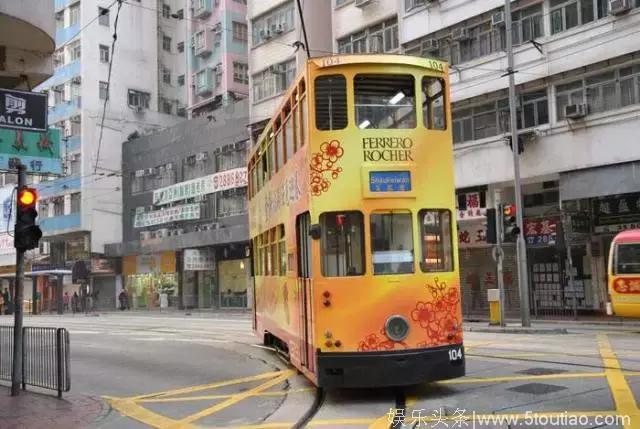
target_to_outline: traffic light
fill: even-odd
[[[486,208],[486,239],[487,243],[492,244],[497,244],[496,218],[496,208]]]
[[[16,221],[14,235],[14,247],[21,251],[33,249],[38,247],[39,241],[42,236],[42,232],[40,228],[36,223],[37,213],[35,207],[37,200],[37,193],[35,189],[27,187],[18,188],[17,201]]]
[[[515,241],[517,237],[520,233],[520,229],[517,224],[516,213],[516,205],[503,205],[503,241],[507,242],[510,241]]]

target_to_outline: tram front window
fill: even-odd
[[[377,213],[371,214],[371,228],[372,258],[374,271],[374,275],[414,273],[414,256],[412,222],[411,214],[408,212],[396,212]]]
[[[640,243],[630,243],[628,244],[618,244],[616,251],[616,266],[615,274],[640,274]]]
[[[354,80],[356,125],[361,129],[373,128],[378,129],[412,129],[416,127],[415,88],[414,77],[410,75],[370,74],[358,74]]]
[[[364,238],[363,215],[359,212],[327,212],[320,215],[320,221],[322,233],[322,274],[326,277],[355,276],[364,274]]]

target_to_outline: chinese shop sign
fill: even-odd
[[[559,222],[558,218],[552,217],[554,218],[540,218],[524,219],[524,236],[528,245],[556,245],[557,237],[557,227]]]
[[[32,131],[47,131],[47,94],[5,89],[0,89],[0,127]]]
[[[468,222],[460,222],[458,225],[458,231],[459,247],[463,248],[484,246],[487,245],[486,228],[483,220],[475,220]]]
[[[597,233],[615,233],[627,229],[640,228],[640,194],[635,193],[603,198],[593,200],[593,209],[594,231]]]
[[[465,204],[464,207],[458,207],[457,214],[457,220],[478,219],[484,219],[486,216],[486,207],[481,207],[481,196],[480,192],[472,192],[464,194],[458,196],[459,199],[464,199]]]
[[[215,270],[215,262],[214,253],[208,249],[184,249],[184,270],[189,271],[200,271]]]
[[[190,180],[173,185],[158,189],[153,192],[153,205],[161,205],[196,197],[230,189],[247,186],[247,167],[241,167]]]
[[[136,213],[134,220],[134,228],[140,228],[178,221],[191,220],[199,219],[201,215],[200,204],[196,203],[164,208],[163,209],[140,213]]]

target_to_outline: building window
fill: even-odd
[[[164,83],[169,84],[171,84],[171,72],[169,68],[163,67],[162,74],[162,78]]]
[[[193,45],[196,50],[198,50],[204,48],[205,44],[205,32],[203,31],[199,31],[193,35]]]
[[[554,34],[565,31],[577,26],[585,24],[608,15],[608,4],[607,0],[550,0],[551,33]]]
[[[234,82],[244,84],[248,84],[248,65],[243,63],[235,62],[233,64],[233,70]]]
[[[294,29],[294,18],[295,10],[293,1],[290,1],[277,8],[272,10],[253,20],[252,25],[252,43],[254,46],[268,41],[282,34]]]
[[[167,19],[171,17],[171,8],[169,5],[165,4],[163,4],[162,7],[162,16]]]
[[[81,4],[77,3],[72,6],[69,9],[70,26],[77,25],[80,21],[80,5]]]
[[[132,108],[149,108],[150,94],[145,92],[129,89],[128,92],[128,106]]]
[[[294,59],[286,62],[274,65],[260,73],[256,74],[252,76],[253,95],[253,102],[255,103],[267,98],[277,95],[285,91],[292,82],[295,77],[296,67],[296,63]]]
[[[184,86],[185,82],[185,75],[179,75],[177,79],[179,87],[180,86]]]
[[[414,255],[412,215],[407,211],[393,211],[382,213],[372,213],[370,218],[371,240],[371,253],[374,275],[399,274],[414,273]]]
[[[99,51],[100,61],[104,63],[108,63],[109,61],[109,47],[105,45],[99,45]]]
[[[248,32],[247,25],[243,23],[235,22],[235,20],[232,24],[233,38],[234,41],[241,41],[246,43],[248,39]]]
[[[166,114],[172,114],[173,107],[172,103],[168,100],[163,100],[162,103],[162,112]]]
[[[243,150],[229,150],[227,151],[222,151],[216,155],[216,171],[223,171],[241,167],[246,165],[246,152]]]
[[[179,42],[177,45],[177,49],[179,53],[185,52],[184,51],[184,42]]]
[[[391,52],[396,51],[399,47],[398,27],[397,18],[394,18],[366,29],[342,38],[337,41],[339,53],[351,53],[355,54],[360,53],[370,53]]]
[[[70,199],[70,213],[79,213],[81,210],[81,193],[77,192],[79,193],[75,193],[71,194]]]
[[[245,213],[247,208],[246,187],[242,188],[237,188],[220,192],[218,196],[216,215],[218,217],[236,216]]]
[[[138,170],[138,171],[131,173],[131,193],[134,194],[139,193],[143,191],[144,177],[142,173],[145,172],[142,170]]]
[[[356,125],[362,129],[370,128],[379,129],[399,129],[416,128],[415,94],[414,92],[415,82],[414,77],[409,75],[365,75],[361,74],[354,77],[355,107]]]
[[[315,94],[316,128],[319,130],[337,130],[346,128],[347,124],[347,95],[346,80],[344,76],[340,75],[329,75],[316,78],[315,83]]]
[[[98,7],[98,14],[99,16],[98,20],[99,24],[105,26],[110,26],[109,9],[107,8]]]
[[[423,210],[418,213],[418,218],[421,230],[422,259],[420,264],[422,272],[447,272],[453,270],[453,249],[451,229],[451,213],[447,210]]]
[[[171,52],[171,44],[172,40],[171,38],[167,36],[163,36],[163,50],[168,51],[166,52]]]
[[[405,11],[407,11],[407,12],[411,10],[425,5],[428,2],[425,0],[405,0]]]
[[[108,91],[109,93],[108,83],[103,81],[99,81],[99,99],[104,100],[108,99]]]
[[[542,4],[538,4],[527,8],[516,11],[512,13],[513,31],[512,29],[514,46],[542,37],[544,35],[543,24],[543,19]]]
[[[54,206],[53,212],[54,210],[53,216],[60,216],[64,215],[64,198],[62,197],[56,197],[54,198],[53,199],[53,208]]]
[[[79,154],[74,154],[69,156],[69,174],[72,175],[80,175],[81,173],[81,154],[77,153]]]
[[[81,57],[81,47],[80,40],[76,40],[68,45],[68,50],[71,63],[73,61],[79,60]]]
[[[338,277],[363,275],[365,271],[364,242],[364,220],[361,212],[327,212],[320,215],[320,221],[322,234],[321,239],[321,249],[322,255],[321,259],[322,275],[326,277]]]

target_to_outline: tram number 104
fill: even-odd
[[[455,349],[450,349],[449,352],[449,358],[450,362],[453,362],[458,361],[463,359],[463,355],[462,348],[459,348]]]

